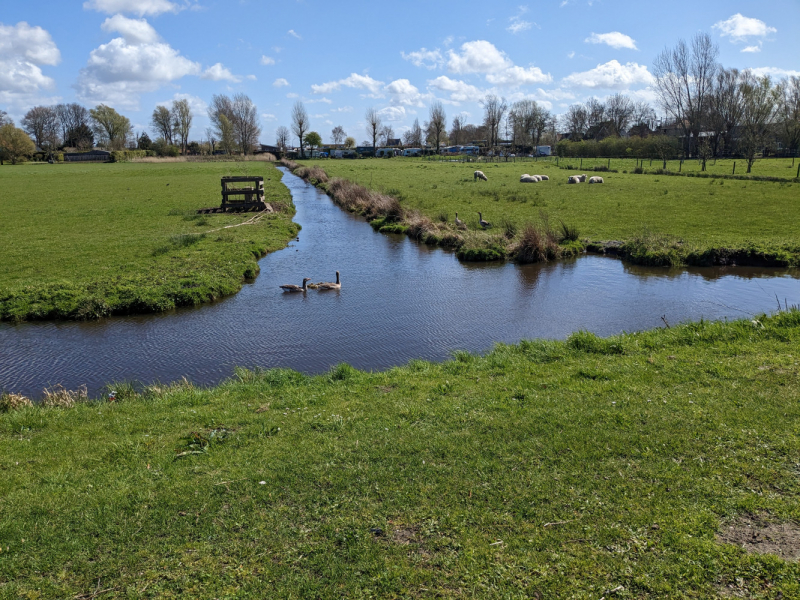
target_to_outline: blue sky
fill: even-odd
[[[304,0],[277,2],[247,0],[58,0],[27,2],[0,0],[0,106],[17,121],[31,105],[78,101],[89,108],[103,102],[129,117],[137,131],[149,130],[150,115],[157,104],[188,97],[196,115],[190,138],[201,139],[208,124],[205,109],[213,94],[247,93],[260,110],[263,143],[273,143],[276,126],[290,124],[290,110],[297,99],[304,101],[313,128],[328,142],[332,127],[340,125],[359,142],[367,138],[363,119],[366,108],[375,107],[399,135],[417,119],[424,123],[431,101],[442,100],[449,120],[461,112],[473,123],[481,122],[480,98],[491,92],[510,100],[533,98],[560,115],[569,104],[621,92],[655,103],[650,74],[657,53],[698,32],[708,32],[720,48],[720,63],[727,67],[750,68],[777,78],[800,74],[800,1],[774,0],[767,2],[714,1],[626,2],[610,0],[561,0],[530,2],[344,2]]]

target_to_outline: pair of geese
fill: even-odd
[[[482,213],[478,211],[479,217],[479,223],[481,227],[485,229],[491,227],[491,223],[490,223],[482,218]],[[455,216],[455,224],[460,227],[465,225],[464,221],[458,218],[458,214],[456,211]]]
[[[317,289],[321,291],[330,290],[341,290],[340,275],[339,271],[336,271],[336,282],[321,282],[317,284],[312,284],[312,289]],[[312,280],[308,278],[304,278],[301,286],[290,284],[281,285],[280,287],[286,292],[306,292],[308,288],[308,281]]]

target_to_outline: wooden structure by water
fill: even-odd
[[[227,176],[221,178],[222,196],[222,202],[220,207],[200,209],[196,212],[204,214],[222,212],[256,212],[271,209],[265,201],[264,180],[263,176]]]

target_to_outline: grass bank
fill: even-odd
[[[291,220],[294,210],[289,192],[280,182],[281,175],[270,162],[213,163],[186,162],[155,164],[26,165],[0,168],[2,226],[0,232],[3,260],[0,264],[0,320],[96,318],[109,315],[161,311],[177,306],[198,304],[237,292],[245,280],[257,276],[257,258],[282,247],[299,229]],[[253,220],[254,214],[196,215],[195,209],[220,205],[220,179],[221,175],[264,175],[266,196],[276,211]]]
[[[604,339],[580,331],[564,342],[531,341],[512,346],[500,345],[483,357],[460,353],[441,365],[418,361],[380,373],[364,373],[342,364],[323,376],[310,377],[284,370],[246,372],[210,390],[185,383],[142,390],[118,387],[117,403],[79,403],[70,408],[25,406],[0,414],[0,598],[156,597],[321,598],[339,597],[624,598],[797,598],[800,594],[800,527],[800,311],[792,310],[770,317],[727,323],[702,322]]]
[[[507,163],[452,163],[399,158],[384,160],[330,160],[321,164],[327,177],[345,179],[396,200],[403,211],[426,219],[440,231],[432,241],[447,240],[450,233],[456,234],[462,257],[468,259],[467,250],[476,248],[476,258],[514,258],[522,234],[530,224],[563,240],[562,224],[582,242],[561,244],[568,252],[585,246],[600,252],[609,247],[605,242],[614,241],[613,251],[636,263],[658,265],[681,265],[744,264],[778,266],[800,265],[800,245],[795,224],[800,218],[800,204],[797,199],[800,183],[783,181],[730,180],[721,178],[677,177],[666,175],[603,172],[604,185],[567,185],[567,176],[581,172],[558,168],[554,161]],[[519,183],[522,173],[549,175],[550,181],[531,184]],[[486,233],[478,226],[478,211],[495,226]],[[474,181],[472,174],[476,168],[485,171],[489,181]],[[466,233],[453,225],[456,211],[466,223]],[[410,223],[391,224],[390,230],[406,231]],[[314,162],[304,161],[303,166],[312,166]],[[493,248],[494,254],[479,251]]]

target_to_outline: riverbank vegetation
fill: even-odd
[[[533,161],[486,163],[443,162],[420,159],[397,158],[386,160],[299,162],[300,167],[319,167],[314,172],[325,171],[325,179],[344,178],[398,203],[403,218],[369,217],[380,230],[416,233],[413,222],[423,220],[428,234],[414,237],[432,243],[455,247],[463,259],[518,258],[522,233],[532,227],[540,231],[539,239],[557,240],[558,252],[568,254],[587,247],[595,251],[610,251],[644,265],[683,265],[742,264],[780,266],[794,266],[800,263],[800,248],[794,223],[800,218],[800,205],[795,200],[800,184],[791,180],[769,181],[690,177],[674,177],[645,168],[644,174],[635,173],[635,159],[630,160],[631,169],[605,171],[608,161],[595,159],[580,170],[580,159]],[[584,172],[593,174],[595,167],[606,180],[602,185],[567,185],[567,176]],[[518,182],[523,173],[549,175],[550,181],[525,184]],[[302,170],[297,173],[327,189],[332,185]],[[478,211],[494,226],[484,232],[478,223]],[[489,181],[474,180],[473,170],[483,169]],[[564,227],[575,234],[579,242],[560,235]],[[466,224],[466,231],[454,225],[455,212]]]
[[[237,292],[246,280],[257,276],[257,260],[267,252],[282,248],[299,230],[291,220],[294,210],[289,192],[280,182],[281,174],[271,163],[209,163],[137,164],[26,165],[0,168],[3,191],[0,201],[3,222],[0,237],[4,260],[0,263],[0,320],[65,318],[70,319],[96,318],[109,315],[160,311],[209,301]],[[196,214],[196,208],[220,206],[220,179],[221,175],[264,175],[266,196],[275,211],[269,214]]]
[[[800,311],[789,309],[773,316],[727,323],[700,322],[604,339],[581,331],[562,341],[526,341],[514,346],[500,345],[483,357],[460,352],[442,365],[419,361],[378,373],[364,373],[342,364],[315,378],[286,370],[246,371],[215,388],[201,389],[186,382],[143,389],[116,385],[116,403],[77,401],[70,408],[31,406],[17,398],[0,412],[0,598],[129,597],[427,597],[626,598],[797,597],[800,593],[798,526],[800,522],[800,368]]]

